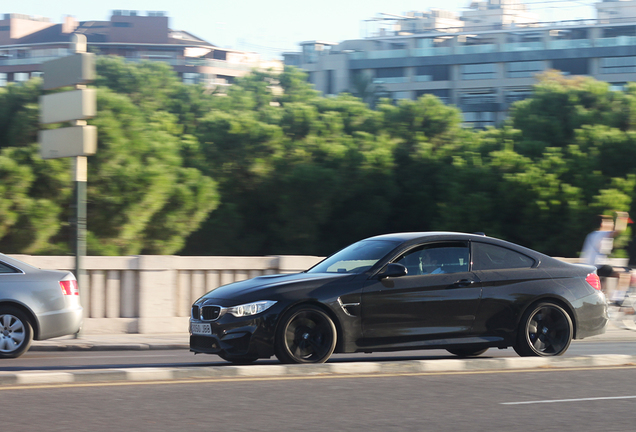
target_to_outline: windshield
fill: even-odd
[[[382,240],[364,240],[353,244],[338,252],[324,260],[309,270],[308,273],[361,273],[369,269],[388,253],[397,246],[398,242]]]

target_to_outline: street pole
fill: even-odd
[[[87,52],[87,40],[84,34],[72,34],[71,39],[71,55],[48,61],[43,63],[43,90],[53,90],[74,86],[73,90],[40,96],[40,124],[70,123],[70,126],[44,130],[40,130],[38,138],[41,157],[47,159],[73,157],[72,173],[75,192],[74,202],[75,212],[74,224],[75,274],[85,318],[89,316],[88,306],[88,280],[83,261],[87,251],[86,231],[87,221],[87,156],[95,154],[97,147],[97,127],[87,124],[86,119],[96,116],[96,90],[86,88],[86,84],[95,80],[95,55]],[[79,330],[75,337],[81,336]]]
[[[86,232],[87,210],[87,156],[76,156],[74,160],[75,205],[76,214],[75,217],[75,273],[80,293],[80,300],[86,316],[87,314],[87,306],[86,301],[87,297],[84,294],[86,287],[86,280],[83,259],[86,254]],[[76,338],[81,336],[81,328],[75,336]]]

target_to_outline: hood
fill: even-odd
[[[298,273],[294,274],[268,275],[256,277],[248,280],[232,283],[214,289],[203,296],[198,300],[209,299],[237,299],[251,294],[260,293],[264,295],[290,289],[299,288],[312,288],[336,280],[357,275],[346,273]]]

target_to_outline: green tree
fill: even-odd
[[[199,145],[193,135],[184,134],[184,130],[195,130],[197,117],[207,108],[203,89],[187,87],[179,82],[174,72],[166,65],[155,63],[129,64],[118,58],[98,58],[98,115],[90,122],[98,127],[98,153],[89,158],[88,205],[88,250],[90,254],[175,253],[181,249],[188,234],[196,229],[219,202],[216,183],[194,166],[189,166]],[[12,85],[0,90],[0,176],[2,180],[0,191],[0,246],[3,251],[19,253],[69,253],[71,241],[69,221],[73,216],[70,171],[70,159],[41,160],[37,140],[40,87],[41,80],[33,80],[23,85]],[[195,101],[189,107],[179,103]]]

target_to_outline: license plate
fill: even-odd
[[[210,335],[212,334],[211,329],[211,327],[209,323],[193,323],[192,322],[191,327],[192,334],[205,335]]]

